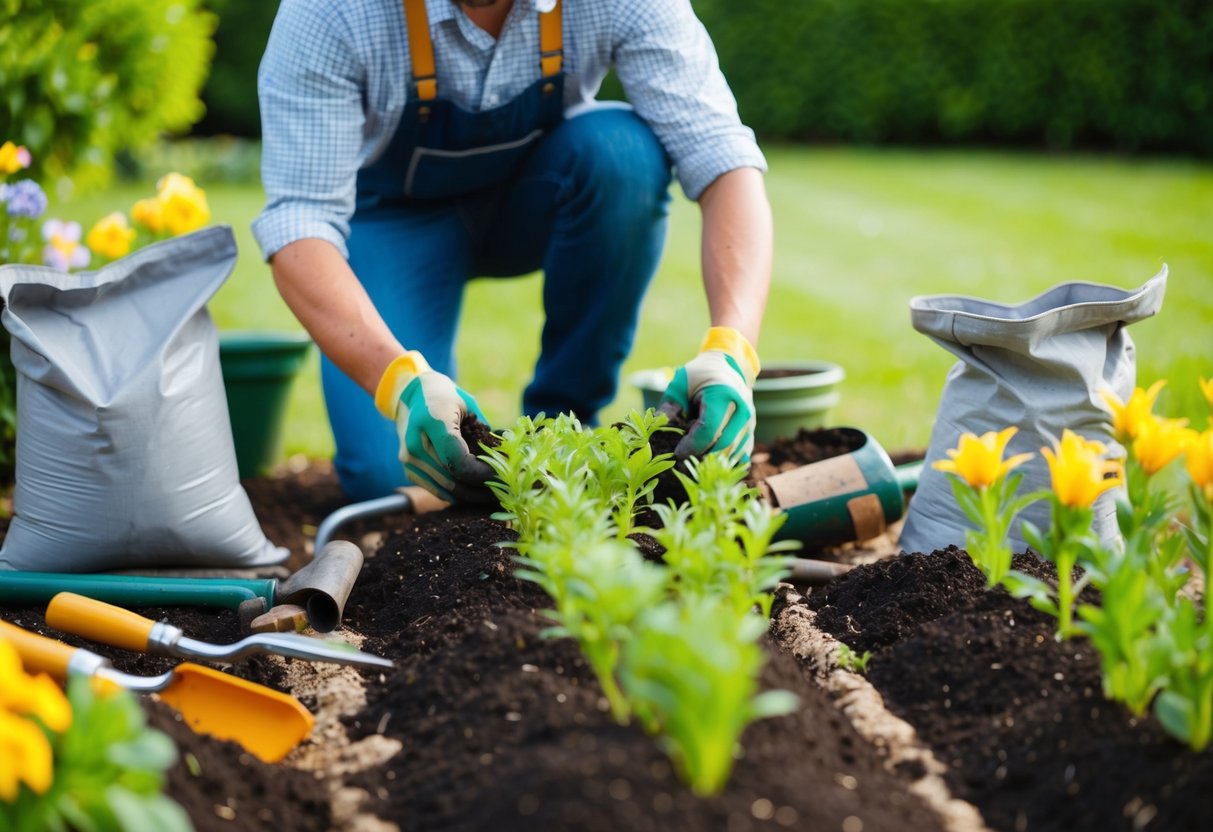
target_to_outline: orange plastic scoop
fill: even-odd
[[[266,763],[277,762],[311,733],[315,718],[296,698],[280,692],[204,666],[184,663],[159,676],[137,676],[116,671],[103,656],[28,631],[0,620],[0,638],[14,644],[28,672],[44,672],[63,682],[69,674],[81,674],[106,680],[136,692],[155,693],[165,702],[180,712],[188,725],[196,731],[224,740],[234,741]]]

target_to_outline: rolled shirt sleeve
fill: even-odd
[[[734,97],[721,70],[716,53],[707,32],[694,13],[688,0],[619,0],[616,24],[619,28],[613,63],[626,95],[640,116],[652,127],[674,162],[676,175],[687,197],[695,201],[719,175],[740,167],[751,167],[764,171],[768,166],[751,130],[741,122]]]
[[[262,120],[262,180],[268,201],[251,228],[265,260],[289,243],[306,237],[327,240],[347,257],[346,239],[354,206],[356,175],[360,164],[365,120],[361,90],[363,81],[354,43],[339,13],[339,7],[285,0],[276,18],[258,73],[258,91]]]

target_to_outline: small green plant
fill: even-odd
[[[757,675],[766,659],[756,641],[767,629],[767,620],[751,611],[740,612],[726,599],[709,596],[685,596],[649,609],[639,622],[634,636],[625,643],[625,656],[621,666],[622,683],[648,731],[659,732],[681,774],[699,796],[719,792],[731,773],[741,732],[752,720],[794,712],[797,705],[796,697],[784,690],[758,692]]]
[[[142,709],[132,693],[118,689],[97,690],[90,678],[71,677],[66,696],[44,676],[26,676],[10,644],[0,641],[0,801],[0,829],[4,832],[42,832],[46,830],[96,830],[100,832],[171,832],[191,830],[190,821],[180,806],[162,794],[165,772],[176,759],[176,749],[166,735],[147,726]]]
[[[867,666],[872,656],[871,651],[866,650],[861,654],[856,653],[850,646],[844,643],[839,643],[834,656],[835,660],[839,666],[849,671],[862,674],[866,673]]]
[[[790,694],[753,694],[764,656],[756,640],[766,628],[771,604],[770,591],[786,571],[786,559],[770,553],[785,547],[772,543],[781,520],[757,499],[757,490],[744,486],[745,469],[718,454],[693,463],[681,478],[692,499],[684,505],[653,506],[662,526],[652,530],[635,525],[639,511],[651,504],[657,476],[674,465],[670,455],[652,453],[651,438],[667,424],[665,416],[649,411],[608,426],[589,429],[570,416],[523,418],[482,455],[496,475],[490,486],[503,508],[494,516],[510,524],[518,539],[500,544],[515,550],[519,577],[539,584],[555,603],[545,635],[574,637],[596,675],[615,720],[625,724],[635,715],[649,731],[659,732],[685,779],[702,795],[717,791],[727,777],[740,732],[751,720],[790,708]],[[646,560],[637,547],[636,532],[648,532],[667,548],[666,566]]]

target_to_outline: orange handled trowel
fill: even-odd
[[[164,674],[147,677],[123,673],[113,668],[107,658],[28,631],[0,619],[0,638],[13,644],[20,655],[26,670],[31,673],[44,672],[62,682],[72,673],[98,678],[136,692],[157,694],[159,698],[180,712],[188,725],[197,732],[235,742],[266,763],[277,762],[311,733],[315,718],[298,700],[286,694],[204,666],[183,663]]]
[[[251,635],[231,644],[213,644],[186,637],[181,629],[166,622],[158,622],[117,606],[70,592],[60,592],[51,599],[45,615],[48,626],[98,642],[137,652],[228,662],[256,653],[271,653],[288,657],[332,663],[392,668],[393,661],[363,652],[350,644],[291,633],[267,633]]]

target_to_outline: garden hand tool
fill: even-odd
[[[268,633],[252,635],[230,645],[213,644],[186,637],[181,629],[166,622],[157,622],[122,608],[72,593],[56,594],[47,607],[46,623],[57,629],[130,651],[218,661],[234,661],[250,654],[267,653],[315,661],[391,668],[394,662],[359,651],[351,645],[329,643],[318,639],[291,633]]]
[[[747,461],[754,445],[755,414],[752,389],[761,367],[755,350],[741,333],[731,327],[711,327],[704,339],[698,355],[675,373],[660,402],[659,409],[671,418],[684,414],[690,416],[694,405],[697,414],[675,449],[675,456],[680,459],[720,451]]]
[[[265,762],[277,762],[309,735],[314,725],[314,717],[299,701],[289,695],[204,666],[182,663],[166,673],[156,676],[142,676],[123,673],[113,668],[106,657],[28,631],[0,620],[0,637],[16,647],[28,672],[44,672],[63,682],[71,673],[87,676],[140,693],[156,693],[162,701],[179,711],[192,729],[219,739],[234,741]]]
[[[777,539],[793,539],[815,548],[868,539],[878,536],[892,523],[900,519],[906,509],[906,494],[915,490],[923,462],[916,462],[894,467],[887,453],[873,437],[855,428],[839,428],[854,435],[856,448],[849,453],[829,458],[766,478],[759,486],[768,505],[786,514],[786,519],[777,534]]]
[[[364,561],[361,549],[347,541],[332,541],[308,564],[281,583],[274,579],[165,577],[117,575],[0,571],[0,604],[46,604],[57,592],[66,591],[127,607],[154,606],[198,606],[224,608],[241,611],[242,621],[252,619],[278,604],[297,604],[306,608],[310,624],[319,632],[328,632],[340,625],[343,609]]]
[[[423,356],[415,350],[404,353],[390,364],[379,381],[375,396],[376,407],[383,415],[395,422],[400,440],[400,457],[411,480],[442,499],[451,502],[490,502],[493,495],[484,485],[492,476],[492,470],[471,451],[461,434],[461,421],[469,415],[488,423],[475,400],[447,376],[432,370]]]

